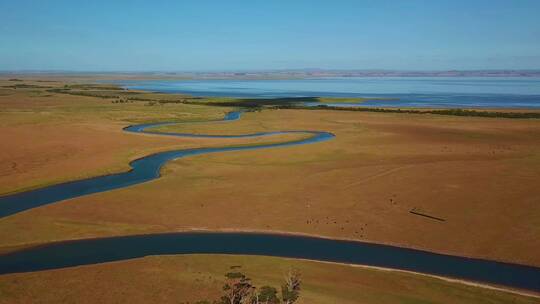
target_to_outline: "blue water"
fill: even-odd
[[[114,82],[127,88],[170,93],[182,93],[198,96],[215,96],[245,98],[317,97],[351,97],[384,98],[392,100],[373,100],[359,104],[349,104],[349,106],[410,107],[450,108],[540,108],[540,78],[526,77],[503,78],[499,77],[345,77],[339,78],[330,78],[275,80],[156,80],[142,81],[130,80]]]
[[[343,241],[309,237],[246,233],[172,233],[80,240],[47,244],[7,254],[0,255],[0,274],[45,270],[138,258],[153,255],[188,254],[238,254],[274,256],[358,264],[413,271],[423,273],[463,279],[536,291],[540,291],[540,268],[439,254],[391,246],[352,241]]]
[[[164,125],[172,123],[155,123],[130,126],[125,128],[124,131],[131,132],[184,137],[241,138],[258,137],[294,133],[301,133],[311,135],[304,139],[280,143],[264,144],[253,146],[233,146],[176,150],[157,153],[138,159],[130,163],[132,169],[126,172],[63,183],[0,197],[0,218],[11,215],[44,205],[81,196],[122,188],[152,180],[160,177],[160,170],[163,165],[171,160],[183,157],[219,152],[249,150],[290,146],[314,143],[332,139],[334,135],[328,132],[316,131],[286,131],[266,132],[241,135],[206,135],[175,133],[157,133],[145,129]],[[230,112],[224,117],[223,121],[230,121],[240,119],[241,112]]]

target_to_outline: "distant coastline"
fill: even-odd
[[[327,69],[278,69],[274,70],[241,70],[219,71],[78,71],[56,70],[22,70],[18,71],[0,70],[0,77],[10,77],[14,76],[21,77],[45,76],[60,77],[65,76],[86,78],[121,79],[169,79],[173,80],[186,79],[290,79],[313,78],[338,77],[540,77],[540,70],[535,69],[527,70],[448,70],[426,71],[386,70],[359,70],[353,69],[349,70]]]

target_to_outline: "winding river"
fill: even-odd
[[[404,270],[540,292],[540,268],[529,266],[439,254],[423,251],[392,246],[353,241],[336,240],[313,237],[256,233],[183,233],[172,233],[125,236],[57,242],[36,246],[0,255],[0,274],[36,271],[123,260],[154,255],[177,254],[237,254],[274,256],[356,264]],[[242,138],[292,133],[302,133],[310,136],[306,138],[287,142],[244,146],[233,146],[176,150],[153,154],[131,162],[132,170],[122,173],[86,179],[54,185],[38,189],[0,197],[0,218],[8,216],[44,205],[81,196],[125,187],[145,182],[160,177],[160,168],[170,160],[188,156],[219,152],[249,150],[315,143],[332,139],[334,135],[328,132],[318,131],[287,131],[256,133],[243,135],[205,135],[174,133],[160,133],[147,130],[149,128],[173,123],[159,123],[128,126],[125,131],[130,132],[188,137]],[[241,112],[232,112],[225,116],[224,121],[240,119]]]
[[[311,135],[306,138],[298,140],[278,143],[255,145],[244,145],[208,148],[199,148],[168,151],[154,154],[130,162],[132,169],[126,172],[67,182],[33,190],[0,197],[0,218],[8,216],[34,208],[48,204],[81,196],[122,188],[160,178],[160,169],[166,163],[174,159],[190,156],[220,152],[249,150],[300,145],[329,140],[336,136],[328,132],[316,131],[287,131],[265,132],[241,135],[205,135],[174,133],[166,133],[147,131],[147,129],[176,123],[155,123],[135,125],[124,128],[125,131],[130,132],[183,137],[218,138],[248,138],[297,133]],[[222,121],[232,121],[240,118],[241,112],[229,112]]]

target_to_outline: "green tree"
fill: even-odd
[[[277,296],[277,289],[269,286],[264,286],[260,288],[258,296],[258,303],[256,304],[279,304],[280,300]]]

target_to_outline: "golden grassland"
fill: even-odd
[[[153,153],[165,150],[267,141],[270,139],[200,139],[161,137],[125,133],[122,128],[134,123],[157,121],[193,121],[209,119],[221,119],[228,108],[216,108],[193,105],[184,105],[172,104],[165,106],[148,106],[143,102],[124,104],[115,104],[109,99],[50,93],[43,89],[28,88],[22,89],[3,89],[4,94],[0,94],[0,130],[3,147],[0,151],[0,194],[23,190],[70,180],[128,170],[128,161]],[[288,140],[299,137],[295,135],[274,136],[271,140]],[[0,82],[0,87],[9,83]]]
[[[334,133],[337,137],[331,141],[303,146],[211,154],[176,160],[166,165],[160,179],[131,187],[56,203],[0,219],[0,251],[56,240],[147,233],[192,230],[262,231],[306,234],[391,244],[453,254],[485,258],[540,266],[540,230],[540,120],[318,110],[267,110],[247,113],[239,121],[225,123],[183,124],[163,127],[158,130],[213,134],[237,134],[285,130],[322,130]],[[12,87],[14,82],[3,80],[0,84],[0,138],[4,144],[0,152],[0,193],[8,193],[69,180],[127,170],[129,161],[151,153],[174,149],[293,140],[303,135],[284,135],[255,139],[213,139],[181,138],[125,133],[121,128],[134,123],[157,121],[196,121],[220,118],[233,108],[171,103],[151,105],[145,100],[117,103],[117,98],[100,98],[51,92],[51,88],[62,89],[65,84],[25,80],[22,84],[47,87]],[[219,291],[220,279],[227,265],[241,262],[255,280],[276,282],[282,274],[256,270],[265,268],[281,269],[290,263],[302,265],[306,283],[305,303],[456,303],[504,303],[511,300],[508,295],[409,274],[376,271],[344,266],[269,258],[177,256],[147,258],[138,260],[43,272],[0,276],[0,298],[28,303],[42,296],[45,302],[70,302],[76,298],[92,300],[91,293],[115,285],[99,295],[105,303],[122,296],[133,300],[149,289],[157,299],[197,300],[199,295],[214,295]],[[178,100],[186,96],[141,93],[141,99]],[[201,281],[194,275],[195,269],[217,280]],[[438,221],[409,213],[413,210],[445,220]],[[115,91],[104,88],[83,87],[80,91]],[[344,275],[346,280],[336,280],[337,275]],[[190,294],[194,288],[203,293]],[[85,290],[86,277],[90,285]]]
[[[218,299],[224,282],[224,274],[230,271],[231,266],[242,266],[233,271],[241,271],[251,278],[256,286],[270,285],[278,289],[285,273],[292,267],[297,269],[301,272],[303,283],[299,304],[339,303],[344,304],[363,303],[367,304],[404,303],[476,304],[517,303],[538,303],[538,298],[529,297],[495,290],[466,285],[425,276],[393,271],[386,271],[335,264],[267,257],[212,255],[186,255],[150,257],[127,261],[32,273],[14,274],[0,276],[0,303],[181,303],[194,303],[200,300],[210,300]]]
[[[323,111],[278,110],[247,113],[242,120],[225,124],[178,125],[165,128],[186,132],[228,134],[275,130],[326,130],[335,133],[337,137],[331,141],[304,146],[204,155],[177,160],[165,166],[162,179],[123,189],[83,197],[31,210],[1,220],[0,238],[6,246],[76,238],[198,229],[291,232],[393,244],[439,252],[500,260],[540,266],[539,249],[540,191],[537,186],[540,175],[540,121],[460,117]],[[445,219],[441,222],[411,214],[413,208],[419,212]]]

